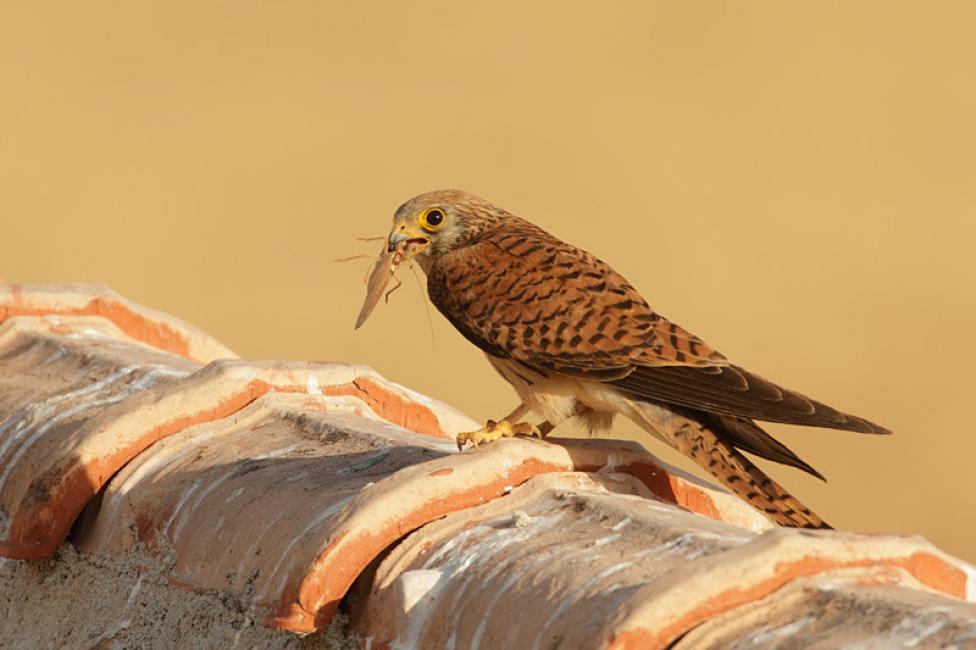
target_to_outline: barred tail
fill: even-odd
[[[662,407],[640,403],[639,411],[648,425],[669,438],[676,449],[692,459],[740,497],[780,526],[797,528],[828,529],[833,528],[769,477],[731,444],[722,439],[715,431],[693,418],[669,411],[666,418],[660,418]]]

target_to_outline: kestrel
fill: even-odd
[[[847,414],[775,384],[736,365],[694,335],[655,312],[633,286],[605,262],[489,202],[459,190],[442,190],[416,196],[397,208],[385,258],[414,258],[426,273],[429,299],[466,339],[481,349],[501,376],[512,385],[521,402],[508,416],[480,430],[459,435],[457,444],[478,444],[519,433],[543,436],[564,421],[575,417],[595,432],[608,430],[616,414],[627,416],[652,435],[686,455],[778,525],[825,529],[831,527],[753,464],[742,451],[798,468],[822,479],[822,475],[758,426],[753,420],[788,423],[878,434],[891,432],[867,420]],[[538,426],[522,421],[530,410],[546,418]]]

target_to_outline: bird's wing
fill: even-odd
[[[843,413],[829,406],[777,385],[737,366],[729,365],[698,368],[678,367],[647,367],[637,366],[625,376],[614,380],[613,384],[633,398],[677,405],[708,412],[744,418],[847,430],[865,433],[886,434],[890,431],[865,419]]]
[[[485,234],[475,243],[437,258],[429,271],[428,290],[433,302],[467,339],[489,354],[571,374],[621,376],[631,371],[634,365],[710,365],[725,359],[698,338],[658,316],[626,280],[598,258],[558,240],[527,222],[516,220]]]
[[[552,236],[530,223],[515,219],[483,235],[477,242],[439,257],[430,269],[428,288],[432,301],[467,339],[492,356],[514,359],[531,367],[574,377],[611,383],[632,398],[738,417],[886,434],[885,429],[778,386],[732,364],[702,340],[657,314],[624,278],[599,259]]]

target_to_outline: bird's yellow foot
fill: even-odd
[[[483,430],[459,433],[457,437],[457,443],[459,450],[463,449],[466,443],[470,442],[476,447],[483,443],[489,443],[504,437],[512,437],[518,435],[538,436],[541,440],[544,436],[537,426],[527,422],[512,424],[506,420],[498,422],[489,420]]]

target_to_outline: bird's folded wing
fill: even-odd
[[[469,340],[491,355],[513,358],[523,362],[598,374],[613,369],[624,370],[637,362],[646,365],[710,365],[725,359],[701,340],[657,315],[624,278],[596,257],[555,238],[527,222],[515,219],[472,244],[440,257],[428,272],[428,290],[434,304]]]
[[[843,413],[791,390],[785,389],[732,364],[707,368],[671,367],[634,367],[627,376],[616,379],[611,382],[632,398],[681,406],[716,413],[766,421],[825,427],[867,433],[885,434],[889,431],[867,420]]]
[[[492,356],[513,359],[540,370],[612,384],[633,398],[739,417],[884,434],[886,430],[858,417],[847,415],[734,366],[702,340],[655,313],[634,288],[624,278],[595,256],[561,241],[529,223],[515,219],[475,243],[440,257],[429,273],[428,288],[432,301],[467,339]]]

